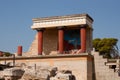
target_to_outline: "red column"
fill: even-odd
[[[42,55],[43,47],[43,30],[38,30],[38,55]]]
[[[1,50],[0,52],[0,57],[2,57],[3,56],[3,52]]]
[[[58,50],[60,54],[63,54],[64,50],[64,29],[63,28],[59,28],[58,31]]]
[[[22,56],[22,46],[18,46],[18,50],[17,48],[18,52],[17,50],[18,56]]]
[[[85,27],[81,27],[80,31],[81,37],[81,52],[86,52],[86,27],[84,26]]]

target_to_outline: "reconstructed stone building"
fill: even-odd
[[[75,15],[57,16],[50,17],[36,18],[33,19],[33,25],[30,27],[34,30],[36,30],[37,34],[36,33],[35,38],[30,47],[30,48],[27,53],[22,53],[22,46],[18,46],[18,49],[17,56],[13,57],[5,58],[0,58],[2,64],[3,63],[10,63],[10,62],[14,64],[15,66],[19,66],[24,67],[22,66],[27,66],[32,69],[33,66],[35,71],[36,71],[36,69],[42,66],[43,67],[49,66],[50,67],[55,67],[59,70],[57,71],[67,71],[71,72],[69,74],[65,74],[58,77],[58,74],[55,75],[51,77],[49,76],[51,80],[92,80],[93,78],[93,66],[92,68],[93,56],[91,55],[92,45],[92,33],[93,29],[92,27],[93,19],[87,14],[77,14]],[[72,76],[72,78],[68,78],[71,74]],[[66,77],[67,75],[67,79],[63,79]],[[73,77],[74,75],[74,79]]]
[[[90,52],[92,48],[92,25],[93,19],[87,14],[76,14],[78,15],[74,15],[58,16],[49,17],[39,18],[34,18],[33,21],[32,29],[37,31],[37,33],[35,39],[32,44],[29,51],[31,53],[29,54],[35,55],[50,54],[54,53],[59,54],[75,54],[87,52],[90,53]]]

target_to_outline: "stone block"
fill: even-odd
[[[17,68],[12,68],[8,69],[5,69],[3,72],[4,76],[22,76],[24,72],[24,70]]]

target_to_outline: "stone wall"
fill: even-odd
[[[110,69],[108,65],[107,67],[105,64],[107,61],[107,59],[104,59],[101,55],[100,57],[99,52],[94,52],[93,56],[94,54],[94,62],[95,66],[94,64],[95,68],[95,80],[120,80],[120,76],[118,76],[118,72],[114,72],[114,69]]]
[[[87,53],[80,53],[82,54],[78,54],[72,55],[74,54],[70,55],[72,54],[57,55],[51,56],[52,55],[41,56],[25,57],[16,57],[15,62],[16,66],[23,67],[27,66],[25,65],[30,66],[41,66],[45,67],[48,66],[53,67],[57,67],[59,71],[66,70],[68,70],[72,72],[72,76],[73,74],[75,78],[75,80],[92,80],[92,61],[93,57]],[[13,62],[12,58],[10,59],[9,57],[6,61],[6,63],[11,61],[12,62]],[[5,60],[0,58],[0,62],[1,64],[3,60],[4,63],[4,61]]]
[[[58,33],[57,28],[53,28],[55,29],[45,29],[43,33],[43,54],[47,55],[48,54],[52,53],[52,51],[55,52],[53,51],[57,51],[58,37]],[[36,34],[34,39],[28,51],[29,52],[24,53],[28,56],[31,55],[39,55],[37,54],[38,52],[38,40],[37,42],[38,38],[37,34]],[[23,55],[24,55],[24,54],[23,53]]]
[[[58,33],[57,28],[53,29],[47,29],[44,31],[43,40],[43,51],[45,54],[49,54],[53,51],[57,51],[58,37]]]
[[[92,39],[93,41],[92,37],[93,33],[92,35],[92,28],[87,27],[89,28],[86,29],[87,31],[86,37],[87,35],[86,39],[87,37],[86,41],[87,39],[86,44],[86,52],[91,53],[92,47]]]

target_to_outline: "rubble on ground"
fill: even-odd
[[[32,79],[39,80],[75,80],[74,75],[73,77],[72,71],[68,70],[58,70],[58,68],[56,67],[52,67],[48,66],[44,67],[46,66],[35,66],[37,67],[33,66],[27,66],[24,68],[19,68],[21,67],[17,68],[19,67],[15,68],[17,67],[6,69],[5,70],[0,72],[0,77],[3,78],[3,76],[5,80],[9,79],[14,80],[31,80],[29,79],[34,80]]]

